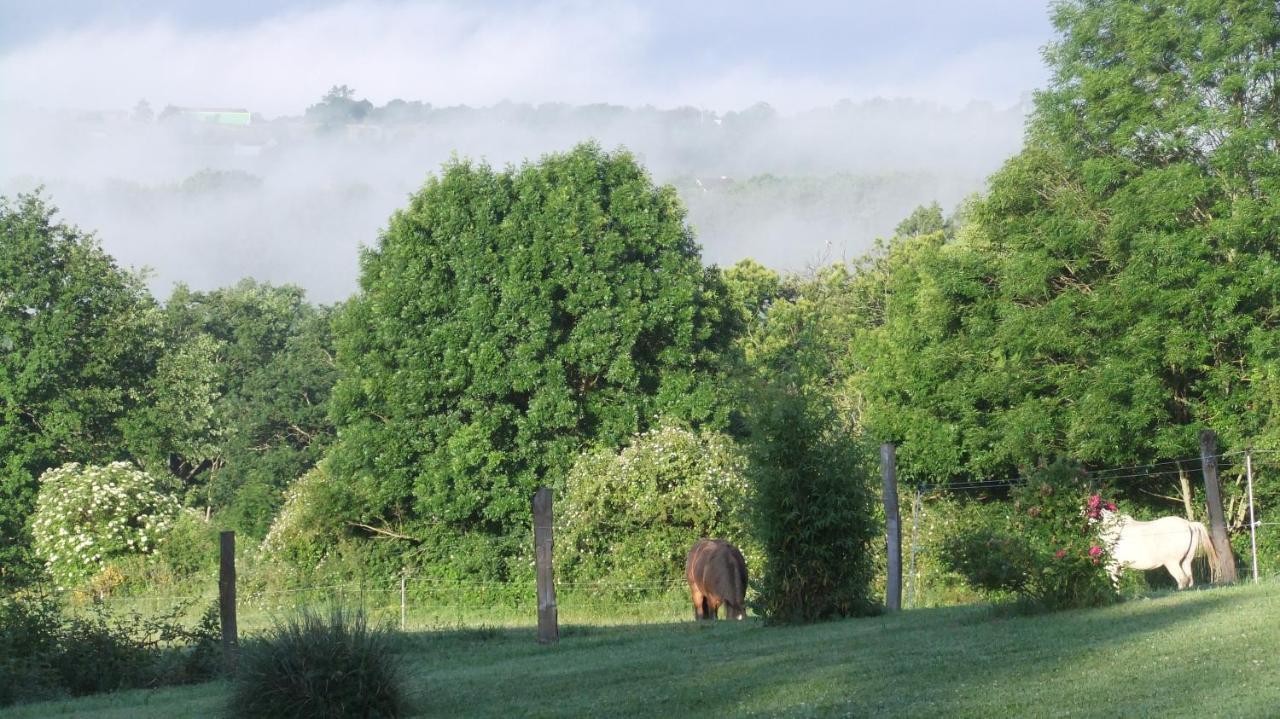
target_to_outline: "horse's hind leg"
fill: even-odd
[[[1194,585],[1193,558],[1192,556],[1188,556],[1182,563],[1181,568],[1186,578],[1186,584],[1185,588],[1189,588]]]
[[[1190,569],[1177,562],[1168,562],[1165,567],[1176,581],[1179,590],[1189,587],[1191,584]]]
[[[705,611],[705,603],[706,599],[700,591],[694,590],[692,592],[692,599],[694,610],[695,620],[700,620],[704,619]]]

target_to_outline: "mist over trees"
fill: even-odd
[[[219,125],[167,108],[150,122],[135,113],[0,108],[0,122],[12,131],[0,137],[0,193],[27,192],[42,184],[75,221],[100,231],[107,249],[125,265],[153,267],[149,287],[161,297],[177,282],[208,291],[250,276],[267,283],[301,285],[317,302],[340,302],[357,289],[357,249],[420,186],[428,172],[457,154],[499,166],[562,151],[592,137],[604,148],[627,147],[659,181],[676,185],[707,261],[727,266],[747,256],[779,270],[799,270],[821,262],[857,257],[916,205],[936,200],[949,207],[982,187],[982,178],[1019,147],[1025,106],[998,108],[981,104],[952,109],[910,99],[851,102],[785,115],[764,104],[724,113],[685,108],[503,103],[487,107],[440,106],[412,97],[373,105],[355,88],[339,85],[296,117],[254,117],[249,125]]]

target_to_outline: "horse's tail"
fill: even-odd
[[[1216,583],[1219,578],[1219,565],[1217,551],[1207,530],[1203,523],[1199,522],[1190,522],[1191,529],[1209,562],[1211,581]]]

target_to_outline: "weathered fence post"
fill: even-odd
[[[1218,557],[1218,564],[1215,573],[1219,583],[1233,583],[1237,581],[1235,562],[1227,535],[1218,470],[1216,435],[1213,430],[1205,429],[1200,432],[1201,460],[1205,485],[1211,538]]]
[[[404,632],[406,628],[406,575],[402,572],[400,579],[400,627],[402,632]]]
[[[912,532],[908,571],[907,575],[908,579],[907,606],[914,608],[918,582],[916,572],[916,560],[917,552],[919,516],[922,511],[922,490],[917,488],[912,505]]]
[[[229,674],[234,674],[237,665],[238,639],[236,608],[235,531],[221,531],[220,536],[219,609],[225,670]]]
[[[883,486],[883,498],[886,526],[887,560],[886,606],[889,611],[901,610],[901,584],[902,578],[900,522],[896,475],[896,449],[893,443],[886,442],[881,445],[881,463]]]
[[[1252,452],[1250,450],[1246,455],[1246,469],[1248,496],[1251,548],[1252,576],[1255,585],[1259,582],[1257,559],[1256,532],[1256,522],[1254,510],[1252,461],[1251,463]]]
[[[558,643],[558,612],[555,593],[553,567],[553,526],[552,491],[546,487],[539,487],[533,498],[533,508],[537,593],[538,629],[537,639],[539,643],[549,644]]]

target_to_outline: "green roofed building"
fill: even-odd
[[[251,113],[245,109],[211,108],[176,108],[176,114],[181,117],[197,121],[223,125],[237,125],[248,126],[251,121]]]

